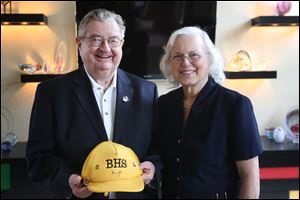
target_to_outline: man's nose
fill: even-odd
[[[99,48],[106,50],[110,50],[110,48],[107,40],[103,40],[99,46]]]

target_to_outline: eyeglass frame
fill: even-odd
[[[124,39],[122,39],[117,36],[110,37],[106,39],[105,39],[100,36],[91,36],[87,37],[78,37],[81,39],[88,39],[90,47],[91,46],[95,46],[99,47],[104,41],[107,41],[107,43],[110,48],[116,48],[121,46],[124,41]],[[119,41],[117,45],[111,45],[109,40],[112,39],[111,40],[116,39],[120,40]],[[100,41],[91,41],[94,40],[97,39]]]
[[[194,52],[190,52],[187,54],[183,54],[179,53],[181,54],[178,53],[173,56],[170,56],[170,60],[175,63],[178,64],[182,63],[186,57],[190,63],[194,63],[198,62],[201,58],[202,56],[198,53]],[[194,55],[195,56],[197,56],[196,58],[192,58],[190,57]],[[191,55],[192,53],[193,55]]]

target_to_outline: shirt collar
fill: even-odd
[[[84,69],[92,85],[92,87],[93,89],[101,87],[99,88],[103,89],[103,87],[96,82],[89,73],[84,66]],[[112,88],[116,88],[117,82],[117,71],[116,69],[112,82],[108,88],[110,87]]]

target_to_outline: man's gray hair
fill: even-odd
[[[113,11],[109,11],[105,9],[94,9],[86,14],[82,19],[79,25],[78,32],[78,36],[80,37],[84,37],[86,33],[86,27],[89,22],[93,20],[98,21],[105,22],[103,21],[113,20],[117,23],[121,31],[122,36],[124,39],[125,33],[125,27],[124,22],[121,16],[117,14],[116,15]]]

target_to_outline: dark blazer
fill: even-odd
[[[99,109],[89,80],[82,66],[81,68],[62,77],[45,82],[38,85],[31,115],[29,134],[27,146],[26,156],[29,174],[33,180],[46,186],[49,190],[61,197],[67,197],[72,193],[68,183],[69,176],[74,173],[81,175],[81,169],[86,158],[90,151],[98,144],[108,139]],[[152,138],[154,130],[155,106],[157,99],[157,87],[152,83],[118,69],[117,86],[117,95],[115,119],[113,141],[129,147],[135,152],[141,162],[149,160],[158,166],[158,157],[154,155],[151,148]],[[146,188],[143,192],[135,193],[117,193],[117,198],[146,198],[150,195]],[[126,95],[129,99],[128,103],[122,100]],[[95,194],[96,198],[102,198],[102,194]]]
[[[248,98],[234,91],[225,88],[218,84],[210,77],[207,83],[198,95],[191,109],[187,120],[185,124],[183,118],[183,89],[179,88],[161,96],[158,101],[160,146],[163,164],[164,164],[162,183],[163,198],[190,198],[197,199],[202,198],[206,199],[219,197],[220,198],[236,198],[239,194],[239,177],[234,161],[250,159],[262,153],[262,148],[252,105]]]

